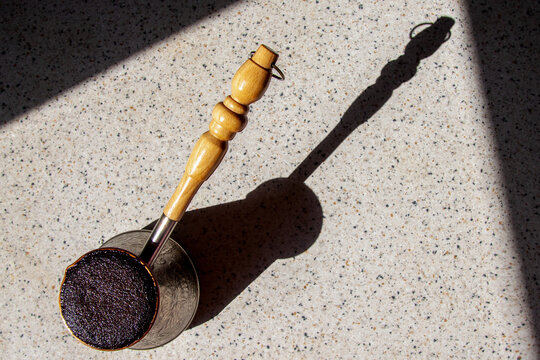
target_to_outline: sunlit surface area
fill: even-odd
[[[538,19],[538,10],[525,4],[514,12],[502,5],[461,1],[265,2],[250,1],[158,6],[138,4],[124,7],[29,7],[5,5],[1,33],[0,222],[5,229],[0,249],[5,276],[0,294],[0,348],[3,358],[100,359],[104,354],[84,346],[70,335],[59,314],[58,293],[64,268],[117,233],[143,228],[157,219],[177,183],[196,139],[208,128],[212,107],[230,93],[230,82],[238,66],[263,42],[276,51],[287,80],[272,82],[264,98],[250,108],[248,127],[235,137],[220,168],[196,195],[176,238],[189,253],[201,278],[201,305],[192,326],[170,344],[145,352],[124,350],[117,355],[127,359],[200,359],[259,358],[274,359],[395,358],[533,359],[537,356],[538,282],[538,145],[538,112],[538,76],[533,57],[538,57],[538,34],[528,19]]]

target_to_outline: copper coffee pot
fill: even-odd
[[[188,160],[184,175],[152,231],[136,230],[117,235],[106,242],[101,248],[88,252],[67,268],[61,287],[59,300],[62,317],[72,334],[86,345],[102,350],[117,350],[125,348],[146,349],[162,345],[172,340],[187,328],[196,312],[199,296],[199,285],[194,265],[187,254],[176,241],[169,241],[171,232],[182,217],[193,197],[204,181],[208,179],[223,159],[231,139],[246,126],[248,106],[262,97],[272,76],[283,79],[283,74],[275,65],[279,55],[262,44],[239,69],[232,80],[232,94],[214,107],[209,130],[202,135],[196,144]],[[273,75],[274,68],[281,76]]]

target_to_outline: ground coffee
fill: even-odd
[[[97,249],[87,254],[77,262],[67,269],[60,293],[60,304],[62,315],[67,325],[74,335],[87,344],[98,349],[111,350],[127,347],[142,337],[151,326],[158,306],[158,290],[153,278],[146,268],[139,260],[128,253],[117,249]]]

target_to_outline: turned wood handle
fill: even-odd
[[[210,176],[220,163],[223,158],[228,147],[228,141],[232,139],[236,133],[244,129],[247,123],[246,115],[248,111],[248,105],[260,99],[267,88],[272,75],[272,68],[279,56],[266,46],[261,45],[254,55],[243,64],[236,73],[232,81],[232,94],[215,106],[212,112],[212,120],[209,126],[209,131],[204,133],[197,142],[188,160],[184,174],[173,195],[164,209],[164,215],[174,221],[179,221],[197,191],[204,181]]]

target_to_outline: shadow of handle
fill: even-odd
[[[304,182],[338,147],[354,130],[367,121],[382,107],[400,85],[408,81],[415,75],[421,60],[433,54],[443,43],[449,39],[451,29],[455,21],[448,17],[442,17],[413,37],[406,47],[403,55],[385,65],[375,84],[371,85],[359,95],[347,110],[337,125],[302,162],[291,174],[290,178],[297,182]]]

